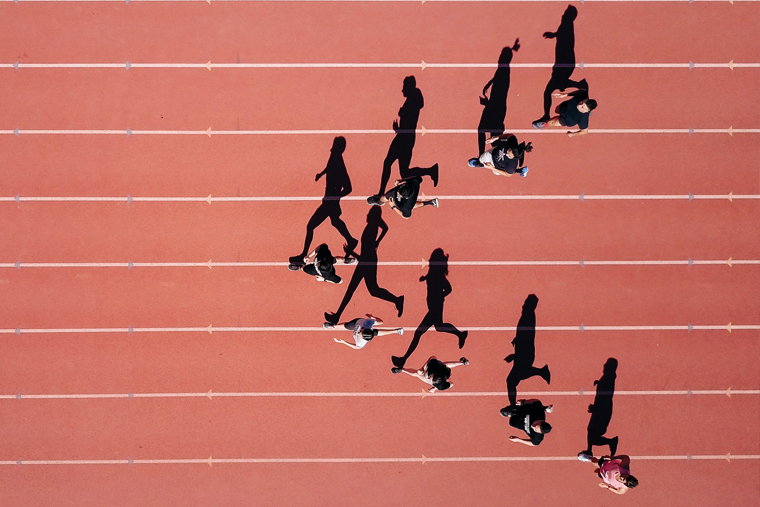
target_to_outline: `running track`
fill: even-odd
[[[573,139],[543,131],[519,135],[534,142],[529,178],[498,178],[463,163],[475,153],[480,91],[492,74],[500,49],[521,37],[513,65],[506,130],[530,130],[550,68],[555,46],[540,35],[557,27],[565,2],[140,2],[21,2],[0,4],[0,151],[2,155],[0,273],[0,503],[4,505],[389,505],[436,503],[444,505],[760,505],[760,228],[760,120],[760,6],[756,1],[589,2],[577,4],[575,80],[585,76],[598,103],[588,136]],[[412,165],[441,164],[441,183],[423,191],[442,196],[440,209],[419,209],[409,222],[383,210],[390,229],[380,248],[379,284],[407,298],[404,317],[360,288],[343,316],[349,319],[370,310],[410,334],[380,339],[359,353],[331,342],[335,333],[319,330],[323,311],[336,309],[345,288],[315,283],[281,264],[302,247],[304,227],[325,187],[313,177],[324,167],[335,132],[348,132],[345,159],[355,192],[342,204],[345,223],[358,238],[368,208],[360,200],[375,191],[401,97],[401,80],[413,73],[425,98]],[[497,412],[505,403],[506,356],[525,296],[539,295],[536,365],[550,364],[553,384],[526,380],[519,391],[554,404],[553,431],[539,448],[508,443],[512,431]],[[450,361],[465,354],[472,365],[455,370],[453,391],[423,396],[421,382],[390,375],[389,355],[402,353],[426,310],[423,262],[437,246],[451,255],[446,320],[472,330],[463,352],[449,335],[426,334],[407,365],[416,366],[431,354]],[[617,435],[642,485],[621,498],[601,490],[575,454],[585,446],[586,410],[607,357],[620,360],[610,435]],[[314,243],[342,241],[327,223],[317,230]],[[235,64],[271,64],[269,69]]]

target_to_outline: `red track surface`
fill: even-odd
[[[558,393],[592,389],[608,356],[619,359],[617,391],[756,390],[760,387],[760,342],[757,330],[697,331],[537,331],[537,364],[552,367],[552,386],[531,378],[519,391],[553,391],[540,398],[557,408],[549,418],[555,429],[538,448],[508,443],[512,430],[498,414],[505,396],[144,398],[0,400],[0,461],[250,458],[572,457],[585,446],[588,397]],[[760,395],[655,395],[618,393],[608,435],[620,435],[620,452],[634,456],[745,455],[754,460],[632,460],[641,487],[619,498],[598,488],[588,466],[574,461],[365,463],[0,465],[0,505],[389,505],[436,503],[443,505],[760,505]],[[565,3],[364,3],[360,2],[68,3],[0,4],[0,63],[205,63],[262,62],[495,63],[501,48],[521,38],[513,63],[553,63],[554,45],[540,34],[557,27]],[[475,129],[481,114],[477,98],[494,69],[132,69],[0,69],[0,129],[264,130],[269,129],[388,129],[400,105],[402,77],[413,73],[426,100],[419,124],[429,129]],[[389,374],[390,355],[403,353],[412,334],[383,338],[358,353],[332,343],[332,332],[251,332],[4,334],[0,337],[0,394],[173,393],[234,392],[417,393],[423,384]],[[760,200],[663,201],[442,201],[439,209],[418,210],[409,222],[383,210],[390,231],[379,248],[379,261],[418,261],[440,246],[456,261],[760,259]],[[2,196],[321,196],[323,184],[312,179],[327,161],[332,136],[93,136],[1,135]],[[0,268],[0,329],[249,326],[320,326],[324,310],[335,310],[346,286],[326,286],[282,267],[136,268]],[[538,294],[538,326],[757,325],[760,321],[760,265],[495,267],[451,266],[445,319],[461,327],[515,326],[526,295]],[[301,249],[304,227],[317,202],[284,201],[257,203],[2,203],[0,262],[128,262],[283,261]],[[520,136],[534,142],[529,178],[501,178],[464,166],[477,147],[474,135],[418,134],[412,165],[441,164],[441,183],[423,191],[436,195],[760,194],[758,134],[593,134],[577,139],[542,134]],[[575,23],[577,60],[598,63],[760,62],[760,7],[757,2],[673,3],[586,3]],[[759,69],[618,69],[579,69],[599,103],[591,128],[759,128]],[[463,352],[452,337],[430,331],[407,364],[415,367],[432,354],[447,360],[467,355],[472,365],[454,370],[454,392],[503,392],[512,332],[472,331]],[[381,267],[378,282],[407,300],[404,317],[360,287],[345,313],[347,320],[370,310],[392,324],[414,329],[426,311],[421,266]],[[346,162],[356,197],[375,192],[391,134],[347,135]],[[538,116],[549,69],[513,69],[506,127],[524,129]],[[344,201],[342,215],[355,237],[365,224],[366,204]],[[342,241],[327,223],[317,229],[314,244]]]

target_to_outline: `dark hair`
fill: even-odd
[[[523,157],[525,152],[531,152],[533,148],[532,143],[528,142],[529,143],[521,142],[517,147],[512,149],[513,154],[515,158],[519,159]]]
[[[592,99],[588,99],[586,102],[586,103],[589,108],[589,110],[593,110],[596,108],[598,104],[596,100]]]
[[[447,380],[442,377],[435,377],[433,381],[433,386],[437,389],[441,391],[447,390],[447,389],[451,387],[451,385]]]
[[[638,486],[638,481],[634,476],[630,475],[623,477],[625,483],[628,488],[634,488]]]
[[[399,195],[403,198],[409,198],[413,196],[414,190],[411,185],[407,184],[409,183],[405,183],[399,186],[397,191]]]
[[[372,329],[363,328],[361,334],[362,334],[362,338],[368,341],[371,341],[378,334],[378,330]]]
[[[550,433],[552,429],[552,426],[548,423],[544,421],[542,421],[540,426],[541,430],[541,433],[546,434]]]

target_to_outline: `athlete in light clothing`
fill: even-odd
[[[638,480],[630,474],[630,459],[628,455],[610,456],[605,456],[597,459],[583,452],[578,455],[579,461],[589,462],[599,467],[593,471],[602,481],[598,485],[620,495],[627,493],[628,489],[635,488],[638,484]]]
[[[344,323],[334,324],[326,322],[322,325],[326,329],[332,329],[341,326],[346,330],[353,332],[354,345],[341,339],[334,338],[335,343],[342,343],[349,347],[357,350],[362,348],[376,336],[383,336],[393,334],[403,335],[403,328],[384,328],[374,327],[377,325],[383,325],[383,320],[370,314],[366,314],[367,319],[357,318]]]

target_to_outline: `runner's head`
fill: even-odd
[[[367,341],[371,341],[378,333],[378,331],[374,329],[368,329],[364,328],[366,329],[362,329],[362,338]]]
[[[533,148],[532,143],[528,142],[529,143],[522,142],[515,148],[511,150],[513,157],[519,159],[523,157],[526,152],[531,152]]]

